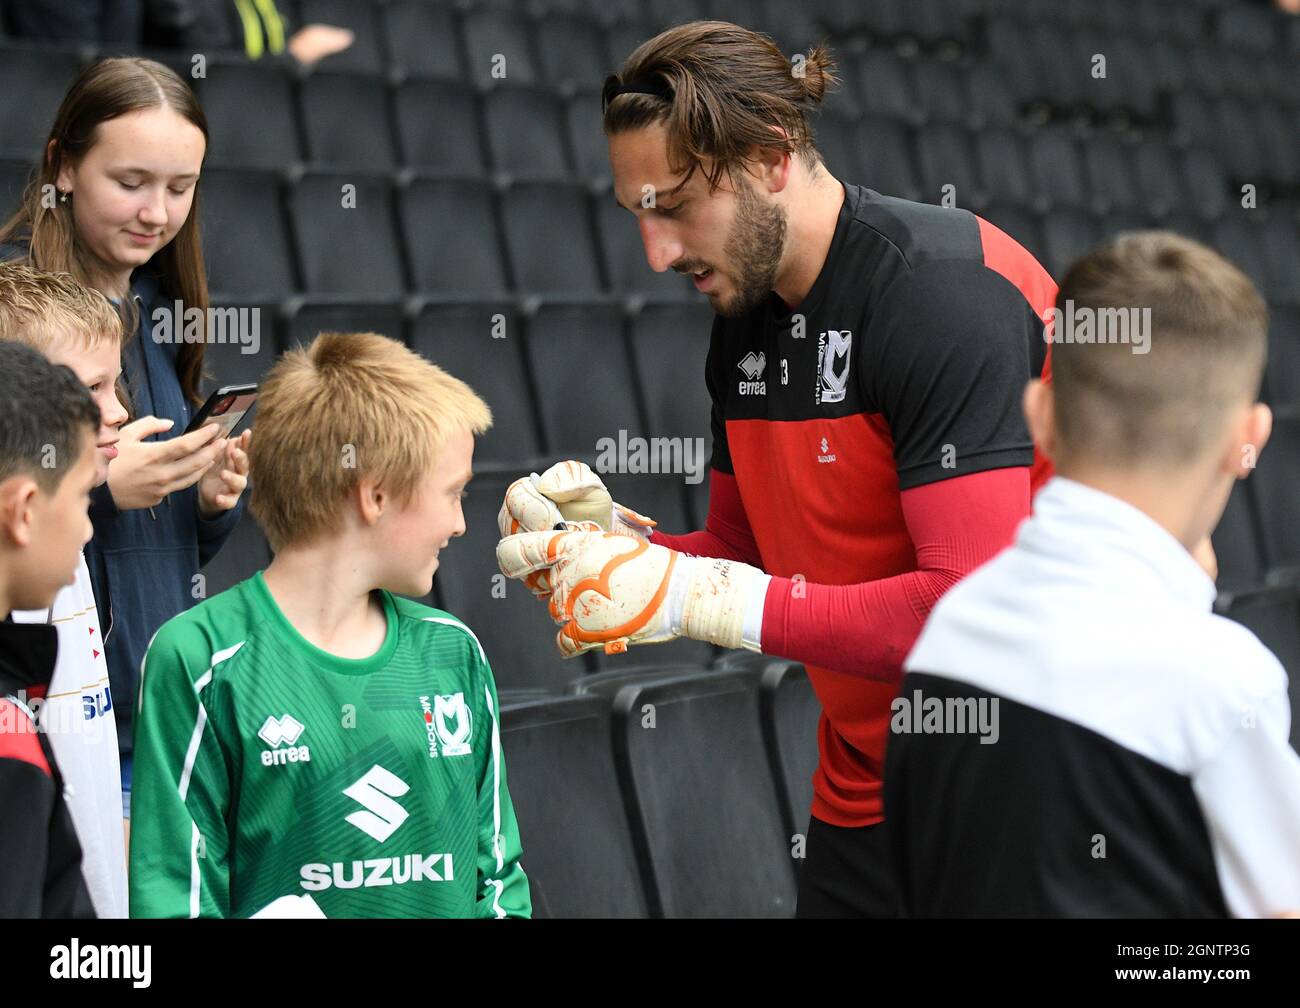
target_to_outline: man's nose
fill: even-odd
[[[645,217],[638,223],[649,266],[656,272],[666,271],[675,262],[682,257],[683,251],[681,243],[670,237],[662,224]]]

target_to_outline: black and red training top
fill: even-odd
[[[845,183],[845,197],[824,266],[806,298],[791,311],[775,294],[742,319],[715,318],[706,374],[713,404],[710,509],[706,530],[679,537],[656,532],[653,540],[685,552],[744,560],[774,575],[764,606],[762,651],[803,661],[822,705],[813,815],[836,826],[866,826],[882,819],[882,775],[891,704],[901,683],[902,664],[933,604],[952,584],[1006,546],[1029,511],[1032,493],[1050,476],[1050,464],[1036,453],[1021,410],[1023,388],[1031,376],[1051,377],[1043,317],[1056,298],[1056,284],[1029,252],[997,228],[968,211],[906,201]]]

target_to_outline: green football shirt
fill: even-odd
[[[528,917],[532,906],[500,746],[496,687],[485,654],[471,630],[445,612],[380,592],[388,629],[383,646],[369,659],[344,659],[319,649],[300,635],[279,610],[260,573],[167,622],[154,637],[143,664],[136,717],[130,864],[130,910],[133,917],[249,917],[283,896],[310,896],[327,917]]]

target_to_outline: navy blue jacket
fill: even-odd
[[[210,521],[199,517],[197,485],[174,493],[153,508],[118,510],[106,483],[92,491],[90,513],[95,535],[84,548],[104,640],[120,748],[124,758],[133,751],[133,717],[140,665],[153,635],[165,621],[195,605],[204,595],[194,575],[216,554],[241,517],[246,498],[242,495],[237,507]],[[127,340],[123,350],[123,371],[133,419],[150,415],[174,420],[172,429],[149,440],[167,440],[184,432],[193,412],[183,393],[176,366],[180,345],[154,342],[152,335],[154,308],[173,305],[148,265],[133,272],[130,293],[135,300],[140,322],[135,337]],[[0,246],[0,261],[26,254],[23,248]]]

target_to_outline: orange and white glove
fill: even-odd
[[[550,531],[565,523],[593,522],[606,531],[644,541],[656,524],[654,520],[615,502],[600,478],[586,463],[571,460],[557,463],[540,475],[534,473],[516,480],[507,488],[498,517],[499,530],[502,537],[525,531]],[[546,571],[540,571],[523,580],[537,597],[546,598],[550,591]]]
[[[629,645],[655,643],[686,637],[728,647],[760,651],[763,606],[770,576],[757,568],[735,561],[689,556],[647,541],[613,533],[591,530],[589,526],[579,530],[526,532],[504,537],[497,546],[498,566],[509,577],[522,580],[543,571],[549,575],[551,617],[562,626],[555,640],[563,657],[570,657],[598,647],[609,653],[625,652]]]

